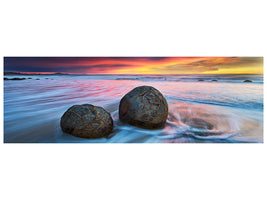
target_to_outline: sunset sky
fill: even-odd
[[[73,73],[82,74],[263,74],[263,57],[4,57],[4,72],[53,72]]]

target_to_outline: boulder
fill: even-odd
[[[149,129],[155,129],[163,127],[166,122],[168,115],[168,105],[166,100],[162,94],[156,89],[150,86],[141,86],[135,88],[128,93],[121,99],[119,107],[119,117],[122,122],[125,122],[138,127]]]
[[[4,80],[25,80],[27,78],[14,78],[8,79],[10,78],[4,78]]]
[[[82,105],[75,105],[71,107],[65,112],[61,118],[60,125],[63,131],[63,132],[71,134],[78,137],[87,138],[99,138],[107,136],[112,131],[113,127],[113,121],[110,115],[106,110],[101,107],[94,106],[90,104],[84,104]]]

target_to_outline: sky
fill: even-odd
[[[40,73],[55,72],[81,74],[263,74],[263,57],[4,57],[4,72],[36,72]]]

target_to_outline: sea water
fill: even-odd
[[[166,76],[156,75],[19,75],[15,76],[4,76],[8,78],[23,77],[27,80],[4,80],[4,143],[75,143],[79,142],[86,143],[218,143],[263,142],[263,75],[170,75]],[[148,85],[157,88],[166,98],[169,108],[169,114],[166,124],[162,129],[154,130],[143,129],[123,123],[119,120],[118,111],[120,99],[128,92],[134,88],[143,85]],[[63,132],[60,127],[60,118],[69,107],[80,104],[91,104],[103,107],[110,112],[114,122],[114,128],[112,132],[107,138],[93,139],[78,138]],[[212,125],[212,130],[193,126],[187,123],[188,119],[195,119],[204,121]],[[242,82],[248,79],[253,82]]]

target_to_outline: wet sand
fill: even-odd
[[[258,83],[229,83],[207,82],[178,82],[162,80],[147,81],[137,80],[117,80],[95,79],[76,79],[63,76],[53,80],[44,77],[39,80],[31,79],[16,81],[4,81],[4,142],[9,143],[29,142],[30,143],[71,143],[75,142],[84,143],[190,143],[216,143],[259,142],[263,142],[263,85]],[[142,85],[150,85],[161,91],[166,98],[169,106],[169,114],[167,122],[163,129],[155,130],[152,131],[139,128],[120,122],[118,116],[118,110],[120,99],[128,92],[135,87]],[[73,105],[82,104],[86,103],[101,106],[111,113],[114,123],[114,129],[112,133],[108,138],[94,139],[89,139],[79,138],[62,132],[59,125],[60,119],[64,112]]]

